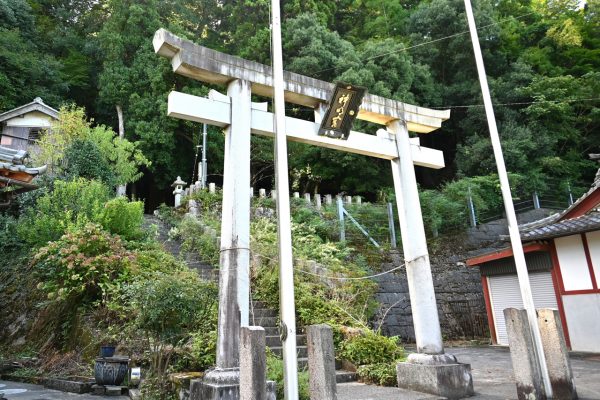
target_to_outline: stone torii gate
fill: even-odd
[[[225,127],[225,147],[219,292],[219,312],[217,354],[217,369],[202,383],[192,384],[192,398],[213,399],[235,389],[236,370],[239,366],[239,327],[249,325],[249,302],[250,134],[274,136],[273,114],[268,112],[265,103],[251,103],[251,94],[273,97],[272,69],[265,65],[215,51],[180,38],[161,28],[155,33],[153,44],[156,53],[170,60],[175,73],[208,83],[227,85],[227,95],[212,90],[207,99],[173,91],[168,96],[168,116]],[[315,122],[286,117],[286,135],[289,140],[390,160],[395,188],[417,348],[417,353],[409,355],[409,361],[398,366],[400,384],[410,388],[455,398],[473,393],[470,366],[457,363],[455,357],[444,353],[443,345],[415,173],[414,165],[438,169],[444,167],[443,152],[420,146],[418,138],[410,139],[408,132],[429,133],[439,128],[450,115],[449,110],[433,110],[369,94],[364,97],[357,118],[386,126],[373,135],[352,131],[347,141],[318,135],[319,126],[334,87],[331,83],[289,72],[284,72],[286,102],[314,108]],[[287,340],[295,340],[295,327],[287,331]]]

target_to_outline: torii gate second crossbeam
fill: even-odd
[[[169,116],[225,127],[225,162],[224,169],[219,292],[219,314],[217,352],[217,370],[206,376],[203,385],[192,384],[192,393],[196,386],[203,399],[216,398],[224,386],[234,390],[235,383],[234,372],[239,366],[239,328],[249,324],[249,297],[250,139],[251,133],[273,136],[273,116],[264,106],[250,102],[252,93],[267,96],[273,96],[271,67],[215,51],[180,38],[162,29],[156,32],[153,42],[156,53],[170,59],[174,72],[206,83],[227,85],[227,95],[212,92],[209,99],[173,92],[169,96]],[[409,356],[408,368],[418,367],[412,387],[438,394],[472,393],[472,382],[469,365],[457,364],[455,356],[444,354],[443,345],[415,173],[413,164],[442,169],[444,165],[442,152],[420,146],[409,138],[408,131],[427,133],[438,129],[449,116],[449,110],[432,110],[373,95],[365,96],[357,118],[385,125],[387,129],[374,136],[352,131],[348,141],[318,136],[318,127],[334,85],[330,83],[284,71],[285,101],[315,108],[315,123],[286,117],[286,136],[291,140],[390,160],[395,188],[417,348],[417,353]],[[284,343],[291,340],[295,351],[295,327],[286,332]],[[450,379],[441,379],[438,367],[442,368]]]

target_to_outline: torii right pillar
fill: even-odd
[[[465,398],[474,394],[470,364],[458,363],[455,356],[444,353],[443,344],[423,221],[413,161],[411,155],[409,137],[406,121],[394,120],[387,125],[387,130],[394,135],[399,157],[391,161],[406,269],[417,349],[417,353],[410,354],[405,362],[397,364],[398,387],[439,395],[451,399]]]

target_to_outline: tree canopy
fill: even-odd
[[[151,43],[154,32],[161,27],[208,47],[270,64],[269,0],[247,0],[236,2],[177,0],[0,0],[0,111],[5,111],[39,96],[55,108],[70,101],[84,107],[97,122],[118,130],[117,106],[122,109],[125,135],[148,160],[149,183],[162,190],[178,175],[189,177],[193,170],[201,126],[166,117],[167,95],[173,89],[194,94],[206,94],[209,88],[190,79],[173,74],[168,62],[154,54]],[[447,167],[440,171],[417,169],[420,182],[425,188],[438,188],[455,179],[493,174],[495,170],[462,0],[342,0],[308,1],[284,0],[283,5],[283,36],[285,69],[329,81],[344,81],[366,86],[372,93],[428,107],[452,110],[451,118],[440,130],[421,137],[421,144],[444,151]],[[600,82],[600,1],[588,0],[583,8],[577,0],[479,0],[473,5],[508,168],[538,188],[551,181],[589,182],[596,167],[585,158],[588,152],[600,152]],[[388,163],[314,147],[290,144],[290,179],[300,190],[327,192],[346,191],[371,197],[391,182]],[[253,138],[253,182],[268,188],[272,179],[272,143],[267,139]],[[219,181],[222,170],[223,138],[218,128],[209,129],[209,179]],[[287,113],[298,118],[312,118],[312,110],[293,106]],[[359,122],[356,128],[374,134],[376,126]],[[126,172],[127,181],[138,179],[137,173]],[[107,141],[98,136],[98,148]]]

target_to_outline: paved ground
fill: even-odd
[[[471,364],[476,395],[470,399],[477,400],[503,400],[516,398],[516,391],[513,379],[510,355],[507,348],[486,347],[482,348],[448,348],[447,352],[454,354],[458,357],[459,361]],[[393,388],[389,388],[366,385],[359,383],[338,384],[338,400],[429,400],[438,399],[435,396]],[[580,400],[600,400],[600,355],[591,355],[573,354],[570,358]],[[86,395],[77,395],[46,389],[41,386],[10,382],[0,381],[0,395],[4,390],[5,396],[8,400],[58,400],[62,399],[83,400],[98,400],[106,397]],[[127,397],[108,397],[112,399],[124,399]]]
[[[486,347],[484,348],[448,348],[447,352],[454,354],[458,357],[459,361],[471,364],[475,391],[476,395],[469,399],[503,400],[516,398],[516,390],[513,378],[511,361],[508,348]],[[573,354],[570,359],[580,400],[600,400],[600,355],[581,355]],[[437,399],[433,396],[394,388],[385,388],[357,383],[338,384],[338,400],[390,400],[405,399],[410,400]]]
[[[2,394],[9,400],[61,400],[65,399],[74,400],[90,400],[111,399],[122,400],[129,399],[129,397],[123,396],[114,396],[110,397],[104,396],[93,396],[90,394],[82,394],[82,395],[47,389],[42,386],[22,383],[3,381],[0,380],[0,394]]]

